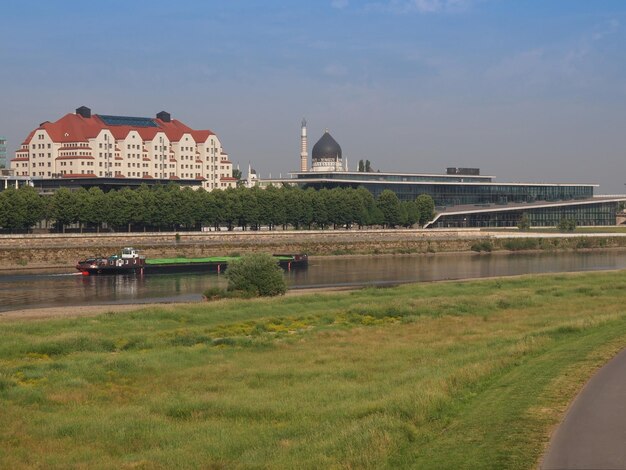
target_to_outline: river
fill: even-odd
[[[451,279],[462,279],[517,275],[521,274],[608,270],[626,268],[626,251],[601,251],[577,252],[500,253],[476,255],[472,253],[425,255],[390,255],[311,258],[308,268],[284,273],[291,288],[309,288],[372,285],[390,285],[409,282],[424,282]],[[215,274],[181,274],[140,276],[136,275],[120,276],[83,276],[78,273],[46,274],[0,274],[0,312],[29,308],[66,306],[70,309],[76,305],[199,301],[204,290],[209,287],[227,285],[224,276]]]

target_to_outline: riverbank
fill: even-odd
[[[312,256],[328,256],[386,254],[420,254],[497,251],[543,250],[549,251],[587,249],[626,248],[626,233],[573,233],[569,234],[508,231],[483,231],[476,229],[452,230],[418,230],[398,229],[394,230],[348,230],[245,232],[219,232],[84,234],[0,235],[0,270],[8,271],[51,268],[71,270],[79,259],[95,256],[108,256],[126,246],[132,246],[139,249],[149,258],[171,257],[199,257],[232,255],[255,251],[263,251],[273,253],[306,253]]]
[[[626,317],[621,307],[626,300],[622,271],[405,285],[400,287],[245,301],[234,300],[176,306],[147,306],[136,312],[78,318],[2,321],[0,342],[0,466],[11,468],[34,466],[50,468],[83,467],[244,467],[249,465],[312,468],[344,467],[361,468],[532,468],[537,463],[552,430],[567,405],[594,370],[626,345]]]

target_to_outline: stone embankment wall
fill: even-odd
[[[316,231],[226,232],[96,234],[0,235],[0,269],[9,270],[20,268],[63,267],[71,268],[80,259],[93,256],[106,256],[119,252],[124,246],[132,246],[139,249],[148,257],[194,257],[263,251],[273,253],[307,253],[311,255],[377,254],[392,253],[424,253],[532,249],[569,249],[626,247],[626,237],[608,235],[589,237],[559,235],[525,234],[524,239],[534,239],[533,244],[516,239],[520,233],[492,233],[469,229],[465,230],[336,230]]]

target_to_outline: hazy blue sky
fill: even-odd
[[[495,174],[499,181],[600,182],[600,193],[626,193],[626,0],[458,0],[160,1],[57,1],[3,0],[0,18],[0,134],[7,136],[11,151],[42,121],[56,119],[84,104],[96,113],[150,116],[163,109],[193,127],[214,129],[233,161],[246,169],[249,159],[263,177],[298,169],[300,120],[304,116],[309,121],[310,148],[328,127],[354,169],[358,159],[370,159],[374,168],[385,171],[440,172],[447,166],[479,166],[484,174]]]

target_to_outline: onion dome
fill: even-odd
[[[333,159],[342,159],[342,151],[340,146],[330,134],[327,130],[323,135],[316,143],[313,147],[312,152],[312,160]]]

